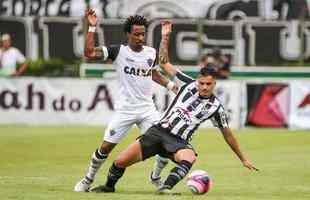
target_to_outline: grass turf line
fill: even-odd
[[[84,175],[92,153],[100,143],[102,136],[103,129],[95,127],[54,127],[0,126],[0,200],[15,199],[19,200],[66,199],[90,199],[94,200],[105,199],[114,200],[125,199],[146,200],[155,199],[198,199],[237,200],[261,199],[276,200],[306,200],[310,199],[310,135],[309,131],[289,131],[285,129],[246,129],[235,132],[243,151],[254,164],[261,170],[257,173],[249,171],[241,165],[239,161],[226,144],[217,130],[200,130],[193,140],[193,144],[199,155],[192,169],[202,169],[207,170],[214,181],[214,186],[206,196],[195,196],[190,193],[183,180],[174,188],[183,195],[175,197],[159,196],[154,195],[155,188],[148,182],[149,173],[153,165],[153,158],[129,168],[117,186],[117,192],[113,194],[73,193],[73,188],[76,182]],[[94,185],[104,183],[107,170],[115,156],[139,135],[137,129],[133,129],[127,138],[117,147],[103,167],[98,175]],[[171,161],[162,176],[166,176],[174,165]]]

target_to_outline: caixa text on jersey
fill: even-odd
[[[143,77],[151,76],[151,70],[153,69],[145,69],[132,67],[126,66],[124,68],[124,72],[127,74],[138,76],[145,76]]]

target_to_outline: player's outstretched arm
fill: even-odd
[[[88,32],[86,37],[86,41],[84,54],[87,58],[92,59],[100,59],[104,57],[104,55],[103,51],[101,47],[94,47],[94,35],[96,27],[97,21],[97,19],[95,11],[92,9],[87,9],[85,13],[85,17],[88,23]]]
[[[258,167],[257,169],[249,160],[247,160],[241,151],[238,143],[236,139],[232,133],[233,132],[229,129],[231,128],[222,128],[220,129],[222,133],[224,138],[227,143],[235,153],[241,161],[243,163],[244,167],[246,167],[251,170],[255,170],[258,171]]]
[[[155,70],[152,70],[152,80],[159,84],[160,85],[167,88],[169,90],[170,90],[176,94],[178,91],[178,86],[173,82],[169,80],[162,75],[160,73],[157,69],[153,69]]]
[[[171,33],[172,29],[172,25],[170,21],[162,21],[161,25],[162,31],[162,36],[159,53],[159,65],[169,76],[173,77],[176,75],[177,71],[174,66],[170,63],[169,62],[168,48],[169,40],[169,34]]]

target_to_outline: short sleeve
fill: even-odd
[[[211,121],[213,125],[214,126],[220,128],[227,128],[229,127],[228,122],[228,118],[226,113],[222,105],[221,105],[217,111],[216,111],[211,119]]]
[[[113,45],[109,46],[102,46],[102,48],[104,56],[104,60],[111,59],[113,62],[117,57],[120,49],[120,45]]]
[[[158,55],[156,52],[155,60],[154,60],[152,65],[152,69],[159,69],[158,62]]]
[[[26,59],[22,53],[17,49],[16,50],[16,54],[15,52],[16,56],[16,60],[18,64],[21,64],[25,62],[26,60]]]
[[[177,72],[175,76],[175,79],[183,85],[183,84],[187,84],[191,83],[195,81],[196,80],[192,78],[179,70],[177,70]]]

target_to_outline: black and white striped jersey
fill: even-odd
[[[224,128],[228,127],[228,123],[227,116],[225,112],[224,108],[221,103],[216,96],[213,95],[207,98],[200,97],[198,93],[198,85],[197,81],[186,75],[181,72],[177,72],[176,78],[180,80],[183,84],[179,90],[177,96],[176,96],[159,122],[160,126],[164,128],[169,130],[169,132],[180,137],[185,140],[190,141],[194,133],[200,125],[202,123],[208,119],[210,119],[215,127]]]

